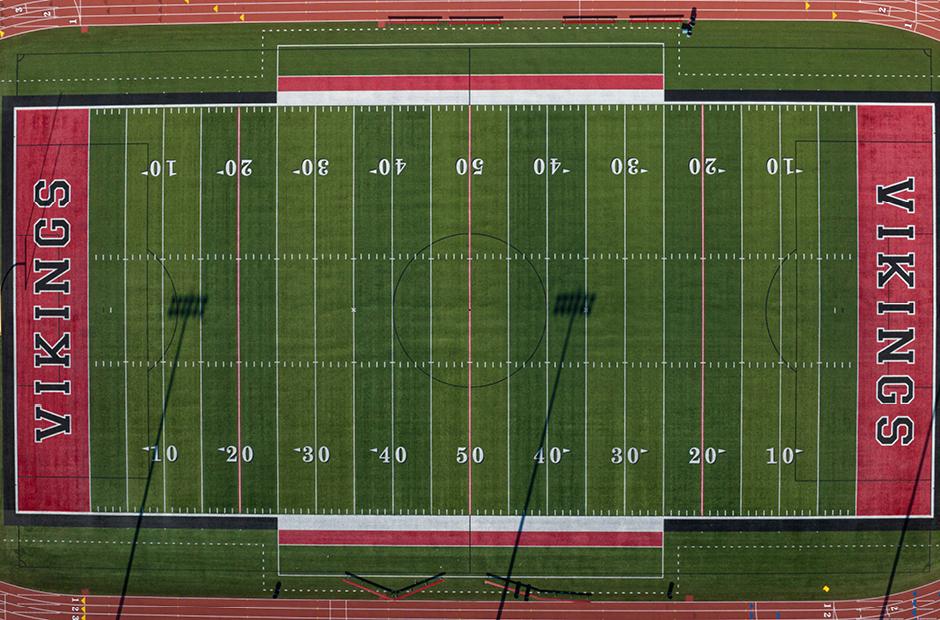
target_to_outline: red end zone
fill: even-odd
[[[901,515],[929,516],[932,512],[933,443],[934,265],[933,106],[860,106],[857,111],[858,195],[858,396],[856,513],[860,516]]]
[[[22,267],[14,270],[14,304],[16,387],[16,458],[17,508],[21,511],[90,511],[90,488],[88,409],[88,272],[88,196],[89,110],[16,110],[15,160],[14,261]]]

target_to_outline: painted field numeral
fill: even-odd
[[[226,454],[226,461],[231,463],[238,462],[239,458],[239,451],[237,446],[231,445],[218,448],[217,450]],[[240,455],[242,462],[248,463],[252,461],[254,456],[253,449],[249,444],[242,447]]]
[[[714,464],[720,455],[726,452],[724,449],[711,447],[705,448],[703,452],[699,447],[692,447],[689,451],[690,459],[688,464],[701,464],[704,456],[704,464]]]

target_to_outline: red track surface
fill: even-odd
[[[394,600],[321,600],[128,597],[121,616],[128,619],[161,618],[214,618],[222,620],[243,618],[333,620],[460,618],[464,620],[490,620],[495,617],[497,602]],[[704,602],[659,602],[509,601],[503,615],[506,620],[764,620],[871,619],[880,617],[882,599],[872,599],[824,602]],[[38,620],[82,617],[81,597],[40,592],[0,582],[2,619],[7,620]],[[887,618],[915,618],[928,620],[940,618],[940,581],[916,590],[917,597],[910,591],[892,596]],[[85,614],[88,620],[114,618],[119,597],[88,595],[85,600]]]
[[[223,23],[251,22],[270,23],[329,22],[377,22],[383,25],[397,17],[410,17],[412,22],[436,18],[430,21],[446,21],[454,16],[466,19],[500,16],[506,20],[561,20],[575,16],[615,17],[624,21],[637,14],[671,15],[688,14],[692,6],[697,6],[699,19],[708,20],[760,20],[825,21],[836,20],[871,23],[909,30],[940,41],[940,0],[811,0],[808,9],[803,0],[449,0],[191,0],[113,0],[4,0],[0,9],[0,26],[5,38],[30,31],[57,27],[166,24]]]
[[[561,20],[573,16],[603,16],[626,20],[637,14],[688,14],[694,4],[700,20],[852,21],[877,24],[908,30],[940,41],[940,0],[811,0],[808,9],[803,0],[512,0],[499,1],[447,0],[256,0],[239,2],[231,0],[146,0],[4,0],[0,12],[0,28],[3,38],[38,30],[62,27],[91,27],[115,25],[168,25],[205,23],[390,22],[394,16],[433,17],[442,22],[459,15],[465,21],[500,15],[505,20]],[[495,618],[496,603],[459,601],[293,600],[130,597],[124,607],[124,618],[249,618],[288,619],[460,618],[468,620]],[[502,616],[508,620],[655,620],[768,619],[795,620],[879,618],[882,599],[827,602],[621,602],[511,601]],[[39,592],[0,583],[0,618],[32,620],[82,617],[80,597]],[[889,617],[931,619],[940,618],[940,581],[918,589],[916,598],[911,590],[892,597]],[[88,619],[113,618],[119,601],[115,596],[88,596],[84,608]]]

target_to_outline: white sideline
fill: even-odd
[[[521,91],[515,90],[394,90],[342,91],[280,91],[277,95],[277,103],[283,105],[465,105],[469,102],[473,105],[525,105],[558,104],[584,105],[599,104],[664,104],[664,89],[586,89],[570,90],[547,89]]]

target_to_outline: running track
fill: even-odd
[[[121,617],[129,619],[191,618],[287,620],[303,618],[307,620],[433,619],[492,620],[495,616],[497,602],[394,600],[321,600],[129,597]],[[858,620],[880,618],[881,598],[850,601],[812,602],[580,602],[552,601],[508,602],[503,617],[507,620],[748,620],[821,620],[827,618]],[[4,620],[68,619],[81,616],[80,597],[34,591],[0,582],[0,617]],[[940,581],[892,597],[888,618],[913,618],[932,620],[940,618]],[[88,620],[114,618],[118,597],[88,595],[85,606]]]
[[[0,26],[5,38],[31,31],[59,27],[217,23],[375,22],[385,24],[394,16],[416,16],[439,17],[441,22],[453,17],[474,18],[500,16],[506,20],[560,20],[572,16],[603,16],[626,20],[637,14],[688,14],[692,6],[697,6],[699,19],[708,20],[802,20],[825,21],[835,20],[873,23],[912,31],[940,41],[940,0],[810,0],[808,9],[803,0],[424,0],[191,0],[131,0],[3,0],[0,10]]]
[[[513,0],[498,2],[463,0],[256,0],[247,3],[228,0],[166,0],[4,0],[0,13],[0,30],[5,38],[32,31],[62,27],[214,23],[389,22],[392,16],[437,16],[441,22],[453,17],[476,18],[499,16],[506,20],[560,20],[572,16],[602,16],[625,20],[636,14],[687,14],[692,6],[697,6],[699,19],[716,20],[855,21],[906,29],[940,41],[940,0],[884,0],[879,2],[859,0],[811,0],[808,9],[802,0],[692,0],[683,3],[676,0]],[[461,618],[465,620],[488,620],[495,617],[496,603],[463,601],[299,600],[130,597],[125,605],[123,617],[130,619],[157,618],[260,618],[275,620],[296,618],[334,620]],[[693,620],[743,619],[819,620],[831,618],[858,620],[881,617],[881,598],[849,601],[817,602],[575,602],[553,601],[510,602],[503,617],[507,620]],[[78,597],[40,592],[0,583],[0,618],[30,620],[73,618],[81,605]],[[940,619],[940,581],[914,590],[892,596],[888,618]],[[87,596],[85,607],[88,620],[113,618],[119,601],[115,596]]]

